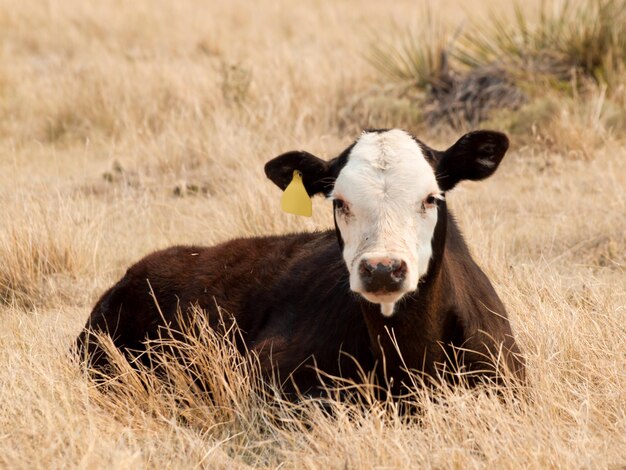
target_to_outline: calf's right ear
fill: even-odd
[[[332,186],[333,181],[329,181],[329,163],[305,151],[291,151],[278,156],[266,163],[265,168],[265,175],[272,181],[283,191],[288,186],[292,179],[294,170],[299,170],[302,174],[302,178],[304,186],[309,196],[328,192]]]

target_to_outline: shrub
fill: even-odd
[[[575,73],[592,78],[596,81],[614,87],[620,83],[619,78],[624,72],[626,58],[626,0],[566,0],[562,1],[545,1],[541,3],[537,17],[526,12],[520,1],[514,4],[514,20],[493,16],[486,30],[475,28],[460,38],[457,59],[471,68],[497,63],[506,68],[512,75],[531,80],[539,74],[560,80],[570,80]]]
[[[537,12],[528,12],[518,1],[514,6],[514,18],[492,15],[487,22],[476,23],[466,31],[453,35],[427,10],[415,32],[407,31],[400,37],[375,41],[369,57],[372,64],[391,79],[414,88],[413,97],[424,110],[421,114],[428,125],[444,121],[455,127],[474,126],[493,117],[493,111],[500,109],[516,110],[533,98],[544,96],[547,85],[554,91],[575,96],[580,90],[587,91],[589,83],[605,88],[608,96],[618,98],[622,91],[626,66],[626,0],[547,0],[542,2]]]

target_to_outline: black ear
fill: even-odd
[[[497,169],[509,146],[509,140],[505,134],[494,131],[476,131],[466,134],[447,150],[438,154],[436,169],[437,180],[441,190],[447,191],[453,188],[460,180],[482,180],[492,175]]]
[[[326,192],[328,186],[332,187],[332,182],[327,179],[329,175],[329,163],[309,153],[302,151],[292,151],[283,154],[267,162],[265,166],[265,175],[272,181],[283,191],[293,179],[293,170],[299,170],[302,174],[303,183],[309,195],[312,196],[321,192]]]

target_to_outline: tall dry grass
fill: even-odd
[[[278,190],[263,178],[262,163],[283,151],[299,148],[329,157],[347,145],[364,126],[399,126],[418,131],[427,142],[443,147],[458,137],[448,129],[419,127],[397,103],[383,94],[375,98],[380,107],[368,107],[372,90],[385,84],[366,60],[371,34],[417,23],[424,6],[401,0],[390,9],[381,3],[316,1],[296,4],[285,0],[256,2],[80,2],[75,0],[0,2],[0,468],[272,467],[311,468],[622,467],[626,462],[626,237],[626,155],[623,136],[600,86],[564,99],[558,94],[545,98],[557,112],[547,125],[540,125],[541,105],[521,110],[511,151],[492,180],[458,187],[448,198],[475,256],[488,273],[505,303],[528,362],[529,382],[526,400],[460,389],[415,394],[422,413],[406,418],[389,402],[357,406],[331,400],[323,406],[310,400],[292,406],[258,392],[255,364],[237,356],[232,347],[207,333],[196,353],[219,393],[212,398],[195,389],[172,363],[175,386],[164,387],[147,373],[125,371],[105,395],[87,378],[67,352],[96,299],[134,261],[152,250],[178,243],[212,244],[232,237],[332,227],[329,203],[315,199],[313,219],[303,220],[280,213]],[[442,20],[457,24],[466,17],[459,1],[449,0],[435,7]],[[496,1],[481,0],[480,8],[514,14]],[[489,124],[509,127],[505,114]]]

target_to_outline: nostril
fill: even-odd
[[[392,277],[397,281],[402,281],[405,279],[407,272],[407,267],[406,262],[402,261],[394,261],[392,268],[393,269],[392,273]]]
[[[362,260],[359,265],[359,271],[360,275],[369,277],[370,276],[371,276],[375,268],[375,266],[373,266],[366,261],[367,260]]]

